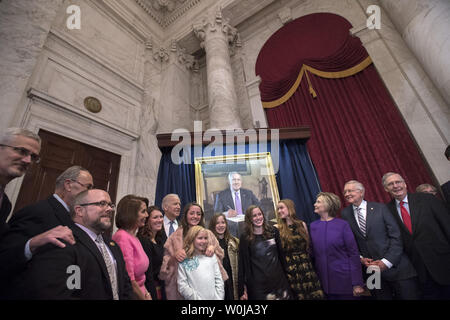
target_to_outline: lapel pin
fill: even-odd
[[[115,246],[115,243],[111,241],[110,244],[110,246]]]

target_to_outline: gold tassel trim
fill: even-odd
[[[284,103],[295,93],[298,88],[300,84],[304,74],[306,74],[307,82],[308,80],[309,91],[313,98],[317,98],[317,94],[312,86],[308,76],[308,71],[320,77],[332,79],[343,78],[351,76],[363,70],[373,63],[369,55],[367,58],[357,65],[345,70],[334,72],[328,72],[319,70],[307,65],[303,65],[295,82],[288,92],[280,98],[276,100],[266,102],[262,102],[263,108],[273,108],[278,106]]]

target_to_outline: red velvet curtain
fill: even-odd
[[[307,146],[316,169],[323,191],[333,192],[341,196],[344,183],[352,178],[360,181],[366,186],[366,199],[373,201],[386,202],[390,198],[381,185],[381,176],[390,170],[402,174],[412,192],[418,184],[432,181],[427,169],[410,134],[399,112],[377,72],[373,64],[353,76],[336,79],[327,79],[308,73],[311,84],[318,96],[313,99],[308,90],[308,82],[304,78],[297,90],[286,102],[275,108],[265,109],[270,128],[303,126],[310,126],[312,134]],[[306,64],[322,71],[339,71],[348,69],[365,59],[368,55],[358,38],[354,38],[349,35],[350,24],[340,16],[326,13],[320,13],[303,17],[293,21],[278,31],[266,42],[258,57],[256,72],[263,79],[260,86],[262,101],[272,101],[278,99],[287,92],[295,81],[302,65]]]

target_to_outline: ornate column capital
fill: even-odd
[[[229,19],[223,17],[221,9],[220,8],[216,10],[215,16],[211,19],[204,16],[200,22],[193,25],[193,30],[195,35],[201,42],[200,46],[204,49],[204,42],[210,37],[214,35],[220,36],[224,36],[229,46],[234,47],[238,41],[240,43],[238,33],[236,28],[232,27],[229,23]]]
[[[239,39],[237,29],[231,26],[227,20],[223,18],[221,10],[219,8],[212,19],[203,18],[201,22],[193,26],[195,35],[202,41],[201,46],[206,51],[207,82],[208,80],[208,96],[210,120],[211,127],[224,129],[235,128],[240,128],[241,124],[239,112],[237,104],[237,96],[233,80],[233,76],[230,58],[230,43],[232,49]]]
[[[186,49],[184,48],[179,47],[177,51],[178,61],[179,63],[183,65],[189,70],[190,70],[194,72],[198,72],[199,68],[199,64],[197,60],[195,59],[193,55],[190,55],[186,53]]]

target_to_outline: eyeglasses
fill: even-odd
[[[395,185],[399,185],[405,182],[402,180],[396,180],[398,181],[393,181],[387,184],[386,185],[386,186],[391,187]]]
[[[36,163],[39,163],[40,161],[40,157],[39,155],[34,153],[27,149],[22,147],[16,147],[3,144],[0,144],[0,146],[12,148],[15,152],[19,154],[23,157],[27,157],[30,156],[32,161]]]
[[[88,190],[94,189],[92,188],[95,187],[91,184],[84,184],[76,180],[72,179],[69,179],[72,181],[77,183]]]
[[[81,204],[78,205],[81,206],[86,206],[93,205],[98,206],[102,208],[106,208],[108,206],[112,208],[113,210],[117,207],[116,206],[114,203],[105,201],[98,201],[100,202],[96,202]]]
[[[358,189],[347,189],[345,190],[344,190],[343,194],[345,195],[349,193],[353,193],[358,191],[362,191]]]

